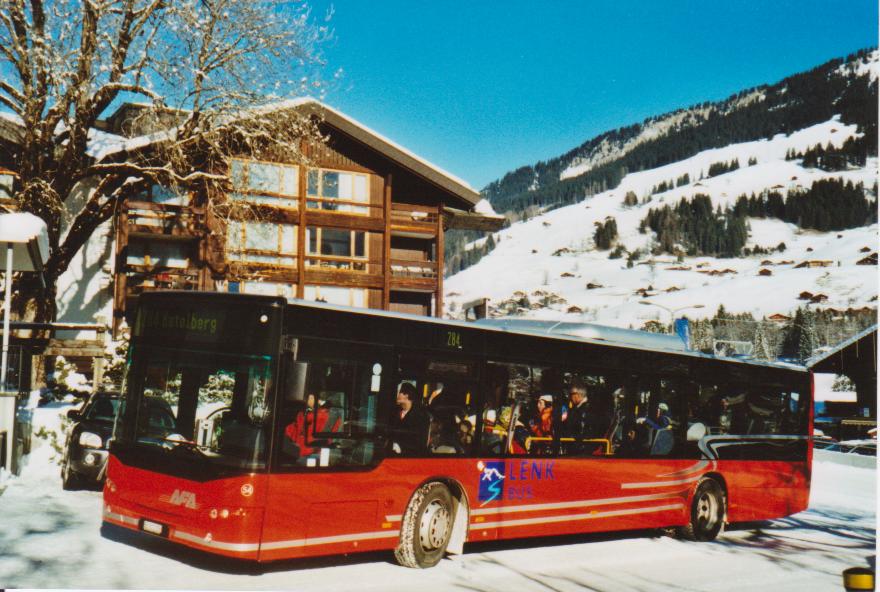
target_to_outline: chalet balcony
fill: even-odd
[[[134,296],[148,291],[161,290],[195,290],[200,288],[200,270],[194,269],[152,268],[148,266],[136,266],[128,265],[127,280],[128,296]]]
[[[176,205],[163,204],[141,201],[128,201],[126,214],[128,234],[147,234],[152,235],[159,234],[171,236],[190,237],[197,237],[203,234],[204,218],[204,213],[202,209]]]
[[[391,259],[390,264],[392,279],[426,279],[436,281],[438,276],[437,263],[433,261],[418,261],[398,259]]]
[[[438,207],[412,205],[396,203],[392,203],[390,215],[390,222],[392,235],[416,238],[433,238],[437,236],[438,229],[439,211]]]

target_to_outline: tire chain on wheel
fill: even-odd
[[[443,491],[451,499],[451,494],[444,484],[437,482],[429,482],[420,487],[412,496],[401,521],[401,529],[399,542],[394,552],[396,558],[400,564],[406,567],[417,568],[431,567],[437,563],[443,556],[451,534],[451,524],[454,520],[454,515],[451,514],[450,533],[447,533],[446,541],[436,561],[425,563],[417,556],[416,545],[421,545],[418,532],[421,514],[425,500],[432,496],[435,492],[439,493]]]

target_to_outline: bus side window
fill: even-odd
[[[476,373],[472,362],[417,355],[401,355],[399,359],[399,387],[406,383],[405,390],[414,394],[411,402],[398,401],[393,409],[390,423],[392,442],[396,444],[394,452],[403,456],[448,455],[461,455],[470,454],[474,440],[474,433],[477,420],[475,394],[477,390]]]
[[[297,361],[290,378],[283,386],[284,397],[280,414],[280,464],[284,467],[317,467],[363,465],[371,463],[377,450],[374,438],[376,423],[376,395],[370,389],[374,364],[351,360],[312,360],[307,362]]]
[[[563,372],[562,385],[562,395],[559,400],[558,430],[560,454],[576,456],[604,456],[612,453],[612,442],[618,423],[614,393],[620,385],[620,380],[592,372],[578,371]]]

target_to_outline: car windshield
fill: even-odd
[[[90,406],[86,412],[85,419],[93,421],[106,422],[113,422],[115,418],[120,402],[118,398],[98,397]]]
[[[210,352],[142,347],[140,354],[140,363],[133,367],[129,377],[129,401],[137,403],[134,437],[136,444],[164,449],[173,453],[188,454],[210,462],[238,468],[257,469],[265,466],[265,434],[269,413],[268,388],[272,358],[268,356],[232,355]]]

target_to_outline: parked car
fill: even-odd
[[[67,417],[74,422],[68,431],[61,466],[62,486],[68,490],[90,485],[97,488],[103,481],[108,456],[107,445],[112,434],[115,418],[121,401],[119,392],[99,392],[92,395],[81,409],[68,410]]]
[[[826,447],[825,450],[832,452],[838,452],[848,454],[855,454],[869,456],[876,456],[877,452],[877,445],[875,440],[849,440],[836,443]]]

